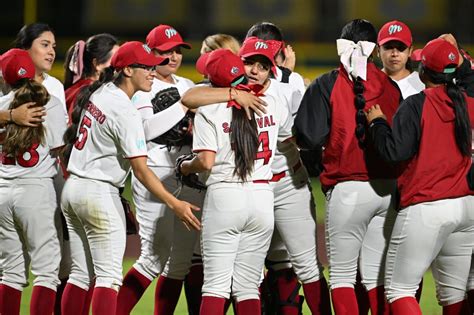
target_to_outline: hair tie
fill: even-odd
[[[83,70],[83,55],[85,47],[85,42],[83,40],[77,41],[74,46],[74,50],[69,65],[69,70],[74,73],[73,79],[72,82],[73,84],[77,82],[77,81],[81,79]]]
[[[341,62],[348,74],[350,79],[359,77],[364,80],[366,80],[367,70],[367,61],[370,56],[376,45],[375,43],[367,41],[360,41],[356,43],[352,41],[344,39],[339,39],[336,41],[338,54]]]

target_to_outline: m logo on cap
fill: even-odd
[[[22,67],[21,66],[17,73],[18,75],[18,76],[22,77],[26,75],[27,74],[27,70]]]
[[[453,62],[454,62],[456,58],[455,54],[451,52],[448,56],[448,59],[452,61]]]
[[[237,74],[239,72],[239,68],[235,66],[233,67],[232,67],[230,72],[232,72],[230,73],[234,75]]]
[[[392,26],[391,24],[388,30],[388,33],[391,35],[397,32],[401,32],[402,30],[402,26],[401,26],[397,24],[393,24]]]
[[[169,39],[174,36],[177,35],[177,31],[173,28],[169,28],[165,30],[165,34],[168,39]]]
[[[266,43],[258,41],[258,42],[255,43],[255,48],[256,50],[261,49],[268,49],[268,45]]]
[[[149,54],[151,53],[151,49],[148,45],[144,44],[142,45],[145,51]]]

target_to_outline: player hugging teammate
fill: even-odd
[[[331,314],[329,291],[317,255],[315,209],[307,169],[319,175],[326,198],[326,244],[329,261],[329,287],[335,314],[367,314],[356,291],[358,272],[373,314],[422,314],[414,297],[425,271],[431,265],[444,315],[470,313],[465,290],[474,290],[473,252],[474,242],[474,172],[471,161],[472,125],[474,121],[474,75],[469,59],[450,34],[429,42],[421,52],[420,72],[412,71],[409,60],[413,43],[409,27],[400,21],[389,21],[377,32],[369,21],[358,19],[345,25],[337,42],[340,67],[315,79],[306,91],[302,77],[294,71],[296,56],[276,25],[264,21],[251,26],[241,48],[232,37],[220,33],[206,38],[197,67],[209,81],[195,88],[193,82],[177,75],[182,59],[182,50],[190,48],[175,28],[162,24],[150,30],[145,42],[128,42],[118,47],[116,37],[102,33],[72,46],[66,63],[70,127],[66,130],[65,102],[62,84],[47,74],[55,57],[55,36],[47,25],[39,23],[24,27],[17,36],[17,49],[6,52],[0,61],[3,78],[12,90],[0,99],[0,118],[4,132],[0,181],[0,314],[19,314],[21,291],[26,285],[28,264],[35,276],[30,314],[52,314],[56,289],[65,271],[70,274],[57,314],[87,314],[92,297],[92,314],[129,314],[151,282],[157,277],[154,314],[174,314],[183,282],[187,281],[188,309],[190,314],[224,314],[232,299],[237,314],[302,314],[303,296],[299,295],[300,282],[311,314]],[[120,194],[130,170],[141,243],[141,255],[122,280],[122,266],[126,240],[125,214]],[[62,237],[53,227],[58,224],[55,195],[62,187],[53,187],[51,178],[57,173],[56,153],[63,144],[63,162],[70,176],[64,187],[61,204],[70,238],[70,269],[60,269]],[[377,69],[372,59],[379,54],[384,69]],[[201,253],[203,268],[198,268]]]

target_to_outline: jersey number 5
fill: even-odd
[[[39,144],[33,144],[29,150],[23,153],[19,153],[16,157],[8,156],[6,154],[2,154],[2,164],[7,165],[15,165],[16,163],[21,166],[26,168],[30,167],[34,167],[39,161],[39,154],[36,150],[39,146]],[[25,153],[27,156],[27,158],[25,158]]]
[[[261,150],[257,152],[256,156],[256,160],[263,159],[263,161],[264,165],[268,164],[272,155],[272,150],[270,150],[269,145],[269,138],[268,131],[264,131],[258,134],[259,149],[261,145]]]
[[[74,145],[76,149],[81,150],[82,150],[86,142],[88,137],[88,133],[91,126],[91,119],[85,115],[84,114],[79,130],[79,134],[76,141]]]

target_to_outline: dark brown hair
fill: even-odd
[[[44,143],[45,131],[44,127],[41,123],[38,127],[26,127],[11,123],[6,126],[6,136],[3,143],[3,152],[12,156],[16,156],[30,149],[32,145]],[[35,102],[35,106],[45,106],[50,99],[50,96],[45,87],[41,84],[29,79],[22,79],[13,86],[12,86],[15,91],[14,97],[8,109],[14,109],[27,102]]]

